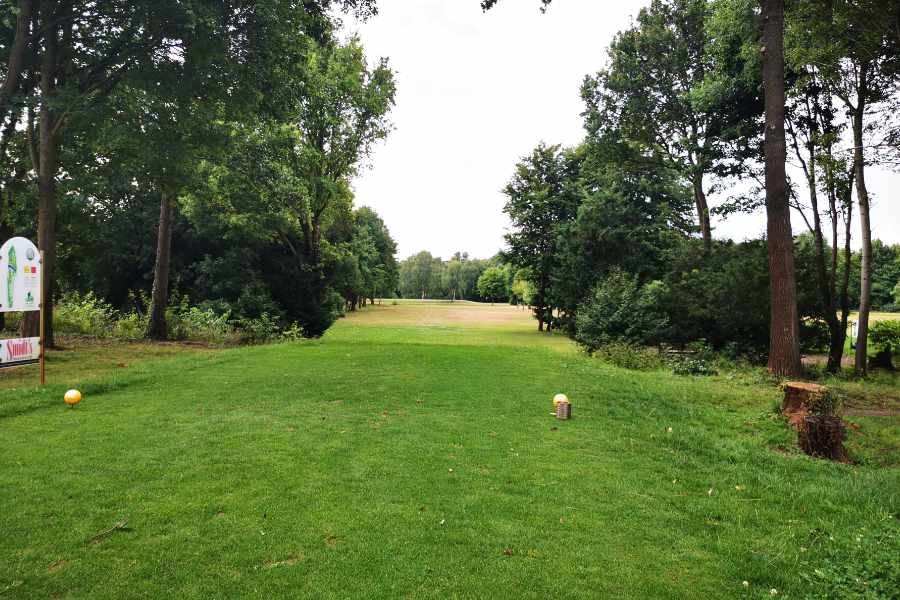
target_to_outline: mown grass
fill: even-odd
[[[807,589],[801,578],[835,544],[850,543],[860,530],[896,533],[900,471],[867,464],[852,466],[812,460],[792,450],[793,436],[771,410],[779,395],[774,387],[724,379],[698,379],[618,370],[574,352],[564,339],[535,333],[527,317],[504,324],[485,322],[442,324],[428,304],[410,308],[430,324],[388,325],[390,306],[372,307],[339,323],[323,340],[183,355],[114,373],[83,385],[86,400],[73,411],[62,406],[62,391],[80,382],[77,373],[42,390],[0,391],[0,596],[20,598],[717,598],[802,597]],[[549,416],[551,396],[562,390],[574,401],[574,420],[561,423]]]
[[[62,335],[57,337],[57,347],[47,350],[46,367],[46,378],[48,383],[85,382],[105,378],[118,371],[157,360],[206,351],[211,347],[203,344],[181,343],[154,343],[143,341],[129,341]],[[33,388],[39,381],[39,365],[28,365],[0,371],[0,389]],[[6,332],[10,337],[17,334]]]

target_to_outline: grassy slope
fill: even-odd
[[[58,401],[68,384],[52,385],[40,392],[0,392],[0,593],[3,597],[146,598],[273,597],[347,598],[762,597],[772,588],[789,592],[798,585],[792,570],[803,547],[814,556],[821,533],[849,537],[862,526],[879,527],[898,512],[899,470],[842,466],[770,451],[770,444],[790,445],[790,435],[766,414],[778,395],[766,387],[617,370],[580,356],[561,338],[532,333],[529,318],[508,308],[406,304],[373,308],[342,322],[322,341],[190,355],[85,385],[86,402],[71,411]],[[560,424],[549,416],[551,396],[565,390],[574,401],[574,420]],[[124,519],[128,528],[90,540]]]

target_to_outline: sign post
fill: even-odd
[[[44,320],[44,286],[42,280],[43,255],[31,241],[25,238],[17,237],[5,242],[0,248],[0,312],[27,312],[40,311],[40,326],[39,337],[31,337],[0,340],[0,368],[5,368],[40,363],[40,384],[45,383]]]

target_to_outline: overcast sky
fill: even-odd
[[[509,223],[502,211],[505,200],[501,190],[513,173],[516,162],[540,142],[575,145],[584,137],[580,88],[583,78],[605,66],[606,49],[616,32],[626,28],[646,1],[557,0],[544,15],[538,9],[540,0],[503,0],[490,13],[481,12],[478,0],[378,0],[379,15],[364,24],[345,21],[347,32],[358,32],[371,60],[385,55],[396,72],[398,92],[392,119],[396,128],[375,153],[368,168],[355,180],[356,204],[371,206],[383,217],[398,244],[399,259],[424,249],[446,259],[456,251],[468,251],[473,257],[488,257],[500,250]],[[874,169],[866,176],[873,196],[873,235],[891,243],[900,243],[900,175]],[[766,228],[763,214],[714,220],[714,236],[741,240],[760,236]],[[794,213],[795,231],[802,231],[802,220]]]

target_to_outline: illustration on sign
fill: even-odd
[[[40,267],[40,256],[37,248],[32,242],[24,238],[18,237],[9,240],[0,247],[0,271],[4,276],[0,277],[0,312],[23,311],[33,311],[39,308],[41,280]]]

